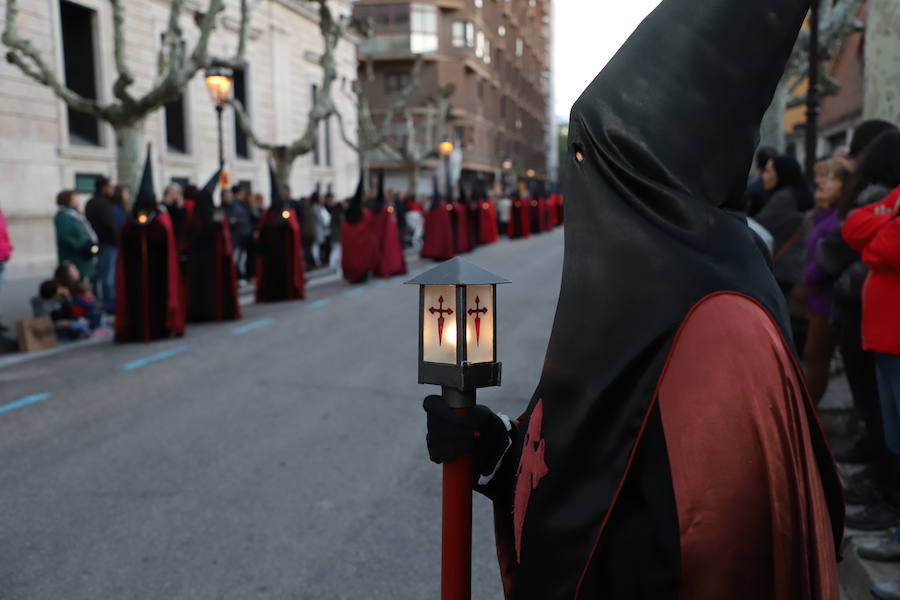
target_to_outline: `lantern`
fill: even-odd
[[[212,100],[214,104],[219,105],[223,104],[228,100],[232,85],[232,70],[224,68],[214,68],[207,71],[205,77],[205,81]]]
[[[406,283],[420,286],[419,329],[419,383],[440,385],[462,391],[470,391],[480,388],[500,385],[502,365],[497,359],[496,285],[510,282],[459,257],[440,264]]]

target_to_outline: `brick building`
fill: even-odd
[[[424,0],[402,3],[379,0],[357,0],[353,10],[357,16],[370,19],[373,26],[372,36],[359,47],[362,70],[366,59],[373,62],[375,74],[373,82],[361,77],[376,120],[408,81],[417,55],[423,58],[419,84],[409,101],[421,113],[425,100],[438,89],[452,82],[457,89],[451,99],[452,113],[443,136],[451,138],[460,152],[453,158],[463,186],[479,175],[493,182],[504,176],[508,182],[533,170],[536,177],[545,178],[553,171],[556,132],[552,125],[551,29],[552,11],[551,0]],[[409,179],[401,164],[375,158],[371,167],[387,169],[389,187],[406,191]],[[418,193],[431,193],[430,171],[420,175]],[[399,121],[394,129],[397,138],[409,134]],[[503,170],[504,161],[512,168]]]

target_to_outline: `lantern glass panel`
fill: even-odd
[[[452,364],[457,364],[457,326],[456,285],[425,285],[422,321],[423,333],[423,361],[428,362]]]
[[[466,287],[466,320],[467,360],[471,363],[485,363],[494,361],[495,328],[494,313],[494,285],[472,285]]]

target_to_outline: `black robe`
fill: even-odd
[[[743,191],[762,119],[809,7],[809,0],[664,0],[579,98],[572,110],[564,194],[567,200],[565,256],[559,301],[541,379],[516,432],[513,448],[487,492],[494,498],[502,572],[508,597],[514,600],[635,599],[745,600],[837,598],[836,555],[843,529],[842,495],[832,460],[791,350],[787,308],[764,256],[744,222],[717,207]],[[772,475],[773,498],[792,494],[793,505],[745,504],[747,522],[769,514],[772,527],[742,540],[743,519],[712,531],[728,543],[703,546],[699,565],[691,536],[705,531],[702,517],[684,530],[685,507],[676,500],[704,490],[684,486],[683,453],[676,441],[689,442],[717,435],[718,450],[697,458],[697,471],[710,477],[709,495],[718,502],[730,492],[718,479],[747,472],[748,490],[765,491],[758,472],[772,456],[795,457],[802,470],[795,478]],[[766,345],[742,346],[742,337],[698,353],[691,378],[683,380],[684,368],[665,372],[668,360],[680,365],[684,355],[676,337],[683,326],[692,335],[695,323],[707,335],[747,322],[762,324],[741,334],[747,336],[766,329]],[[696,422],[690,427],[674,425],[685,381],[693,384],[697,415],[722,406],[734,413],[725,426]],[[721,293],[731,315],[717,330],[707,309],[717,305]],[[775,376],[741,369],[741,352],[751,364],[771,359]],[[741,445],[731,428],[754,429],[765,443]],[[720,456],[735,460],[731,470],[702,471],[706,459]],[[730,584],[728,595],[691,594],[694,585],[717,585]],[[735,387],[703,389],[705,372],[711,379],[725,373]],[[773,406],[757,423],[741,410]],[[794,515],[802,530],[778,529]],[[715,505],[709,516],[736,508],[727,502]],[[743,565],[727,562],[748,552],[755,558]],[[790,542],[774,550],[759,540],[770,539]],[[769,421],[787,413],[783,432]],[[773,379],[779,392],[767,397]],[[514,221],[510,236],[520,232]]]
[[[233,258],[233,249],[228,223],[219,212],[217,215],[205,215],[197,212],[186,230],[186,257],[185,278],[188,300],[188,320],[192,322],[201,321],[216,321],[241,319],[241,314],[237,290],[237,273]]]

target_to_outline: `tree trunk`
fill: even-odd
[[[869,0],[865,41],[865,94],[864,117],[868,119],[877,118],[900,124],[900,4],[895,0]]]
[[[130,191],[130,202],[133,203],[136,198],[146,156],[144,154],[144,120],[141,119],[128,125],[119,126],[113,125],[116,139],[116,174],[117,184],[127,186]]]
[[[786,78],[781,81],[776,89],[772,102],[764,116],[760,128],[760,146],[772,146],[780,152],[784,152],[786,144],[785,123],[785,115],[787,103],[787,83]]]
[[[368,153],[364,150],[360,148],[358,151],[358,156],[360,175],[362,182],[369,182],[369,168]]]
[[[420,173],[420,169],[418,163],[414,163],[408,171],[408,194],[414,197],[418,196],[418,184]]]
[[[292,167],[295,157],[290,156],[285,152],[276,150],[272,154],[272,159],[274,163],[274,169],[276,177],[281,186],[289,186]]]

